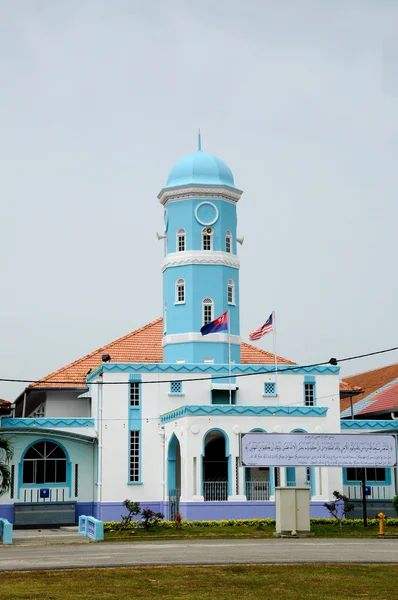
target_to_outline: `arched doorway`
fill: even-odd
[[[169,520],[175,520],[176,513],[179,511],[179,506],[181,491],[181,455],[180,444],[177,436],[173,433],[168,446],[167,463],[167,476],[169,505]]]
[[[204,449],[202,465],[203,485],[203,495],[205,501],[227,501],[229,492],[230,470],[229,439],[222,430],[216,429],[208,431],[204,439]]]

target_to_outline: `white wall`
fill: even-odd
[[[84,398],[79,399],[78,397],[82,392],[80,391],[76,392],[70,391],[52,390],[47,392],[46,396],[45,415],[46,418],[56,418],[60,417],[71,418],[79,418],[90,417],[90,399]]]
[[[197,470],[199,478],[203,438],[206,431],[213,427],[222,428],[229,435],[233,466],[232,472],[235,473],[235,458],[239,456],[238,433],[261,427],[267,431],[289,432],[295,429],[302,429],[311,433],[340,433],[339,384],[338,375],[316,375],[317,406],[328,407],[326,417],[280,416],[271,417],[219,416],[186,417],[165,425],[166,434],[164,451],[159,416],[184,405],[195,404],[209,405],[211,401],[210,382],[207,374],[172,374],[158,373],[143,374],[141,391],[142,409],[142,447],[142,485],[128,485],[129,443],[129,390],[127,373],[104,373],[102,378],[105,384],[102,388],[102,425],[99,432],[100,473],[103,479],[101,502],[119,502],[127,497],[138,501],[163,500],[163,469],[166,473],[167,445],[174,430],[180,441],[182,456],[181,474],[185,500],[192,499],[194,491],[192,475],[193,456],[197,458]],[[265,405],[304,406],[303,388],[305,375],[281,375],[277,377],[278,397],[263,397],[264,382],[271,377],[266,375],[237,378],[237,405]],[[316,469],[318,499],[329,499],[334,489],[342,489],[341,468]],[[169,383],[151,384],[145,385],[145,381],[164,380],[170,381],[177,379],[183,381],[183,396],[169,396]],[[97,417],[95,389],[93,385],[93,416]],[[187,382],[183,380],[195,376],[205,381]],[[191,425],[199,425],[199,434],[192,434]],[[112,381],[124,381],[126,385],[106,385]],[[168,487],[165,481],[166,493]]]

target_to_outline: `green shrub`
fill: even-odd
[[[223,520],[217,521],[213,520],[201,521],[190,521],[181,519],[181,529],[203,527],[210,528],[216,528],[220,529],[224,527],[251,527],[255,528],[269,526],[275,526],[275,520],[269,518],[259,519]],[[332,518],[314,518],[310,520],[311,525],[317,525],[336,526],[336,520]],[[364,524],[362,519],[343,519],[342,524],[343,527],[360,527]],[[170,521],[164,520],[157,523],[157,528],[170,529],[175,529],[175,521]],[[107,531],[119,529],[120,522],[104,522],[104,529]],[[398,518],[386,518],[385,525],[391,527],[398,526]],[[368,519],[368,526],[377,526],[380,519]],[[127,530],[136,528],[136,521],[131,521],[126,528]]]
[[[393,508],[395,509],[397,516],[398,514],[398,495],[394,496],[394,497],[392,501]]]

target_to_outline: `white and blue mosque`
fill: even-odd
[[[28,388],[15,400],[11,415],[0,417],[0,436],[11,438],[15,451],[11,466],[12,480],[10,491],[0,498],[0,515],[19,525],[74,523],[80,514],[89,514],[107,521],[120,519],[124,499],[129,498],[173,518],[177,509],[186,519],[211,519],[275,517],[275,486],[309,486],[311,490],[311,516],[327,516],[322,503],[331,499],[334,489],[343,490],[342,468],[307,467],[247,468],[240,464],[239,447],[240,434],[248,431],[330,433],[340,433],[339,366],[329,365],[314,367],[301,366],[279,357],[276,373],[274,356],[240,340],[239,241],[237,234],[237,205],[242,195],[226,162],[202,150],[199,136],[198,150],[178,160],[158,196],[164,212],[164,231],[157,236],[164,242],[162,317],[48,375]],[[224,313],[228,314],[229,330],[202,336],[200,329]],[[368,422],[350,421],[350,428],[357,432],[374,429]]]

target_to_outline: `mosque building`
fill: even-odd
[[[339,367],[330,364],[316,367],[301,366],[278,356],[276,371],[274,355],[240,340],[239,239],[237,233],[237,205],[242,195],[226,162],[202,150],[199,137],[198,150],[177,161],[158,197],[164,213],[164,231],[158,236],[164,244],[162,317],[74,362],[29,386],[14,402],[12,416],[0,416],[0,437],[10,437],[14,446],[11,489],[0,498],[0,515],[19,525],[72,523],[83,513],[107,521],[120,519],[126,497],[173,518],[177,510],[187,519],[214,519],[275,517],[275,486],[308,486],[311,491],[311,516],[328,516],[323,504],[332,498],[333,491],[344,489],[341,467],[278,467],[250,468],[241,466],[239,452],[240,434],[251,431],[329,433],[340,433]],[[200,330],[223,314],[228,328],[203,336]]]

